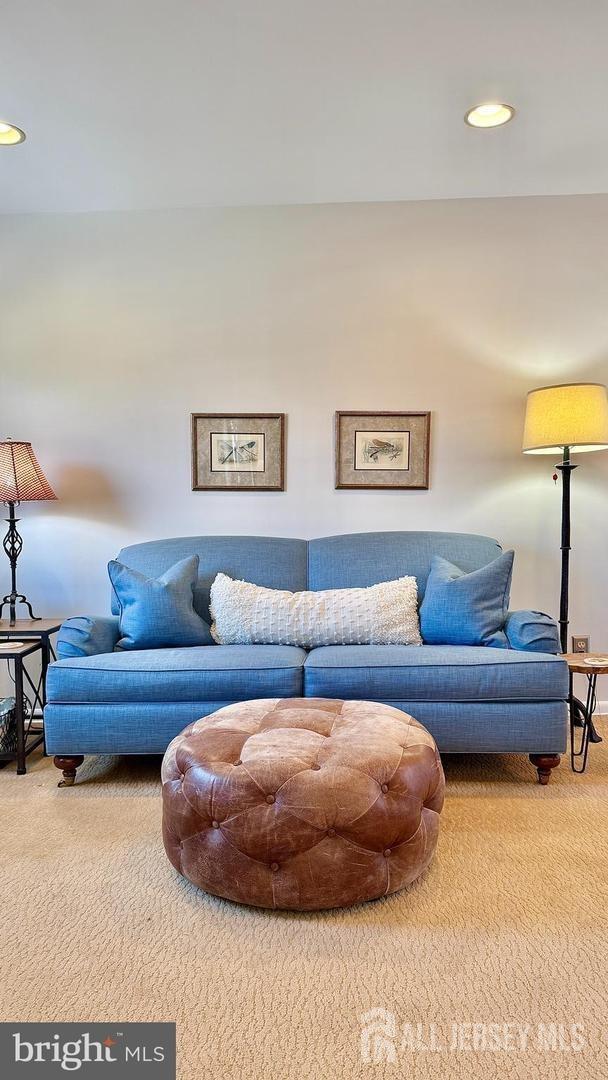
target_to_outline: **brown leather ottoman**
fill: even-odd
[[[306,910],[345,906],[387,895],[414,881],[430,863],[436,844],[444,793],[443,769],[433,738],[417,721],[395,708],[373,702],[320,699],[263,699],[227,706],[189,726],[170,744],[163,761],[163,835],[166,853],[178,872],[207,892],[241,903],[271,908]]]

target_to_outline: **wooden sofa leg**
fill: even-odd
[[[55,756],[53,760],[56,767],[62,771],[63,775],[63,779],[58,782],[58,787],[73,786],[75,781],[77,768],[84,762],[84,756]]]
[[[547,785],[551,775],[551,771],[555,768],[559,766],[561,758],[559,754],[529,754],[531,763],[537,768],[538,778],[538,782],[542,785]]]

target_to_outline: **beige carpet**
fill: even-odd
[[[608,1036],[604,1030],[608,960],[608,745],[592,747],[588,774],[574,778],[565,759],[547,789],[536,785],[526,758],[447,759],[447,798],[436,860],[422,881],[400,895],[349,910],[311,915],[275,914],[231,905],[201,894],[178,877],[165,858],[160,841],[159,762],[155,759],[88,759],[76,788],[58,790],[53,765],[37,757],[26,777],[16,777],[12,766],[0,772],[2,978],[0,988],[0,1018],[15,1020],[174,1020],[178,1023],[179,1077],[281,1080],[368,1077],[586,1077],[608,1077]],[[371,1008],[385,1009],[395,1017],[394,1064],[361,1061],[360,1016]],[[522,1025],[508,1029],[476,1028],[478,1049],[471,1049],[472,1024]],[[452,1023],[459,1024],[460,1049],[451,1049]]]

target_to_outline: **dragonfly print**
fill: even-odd
[[[367,463],[376,464],[380,461],[396,461],[402,457],[404,449],[404,443],[403,438],[396,438],[392,440],[382,440],[378,438],[365,441],[363,451],[363,460]]]
[[[240,464],[245,465],[257,464],[258,460],[258,443],[256,439],[243,442],[219,440],[219,461],[221,465],[231,464],[234,465]]]

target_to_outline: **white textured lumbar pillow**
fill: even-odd
[[[388,644],[421,645],[417,607],[417,586],[415,577],[408,576],[363,588],[293,592],[262,587],[245,581],[237,581],[220,572],[211,586],[210,610],[213,621],[210,632],[217,644],[287,644],[308,648],[338,644]]]

